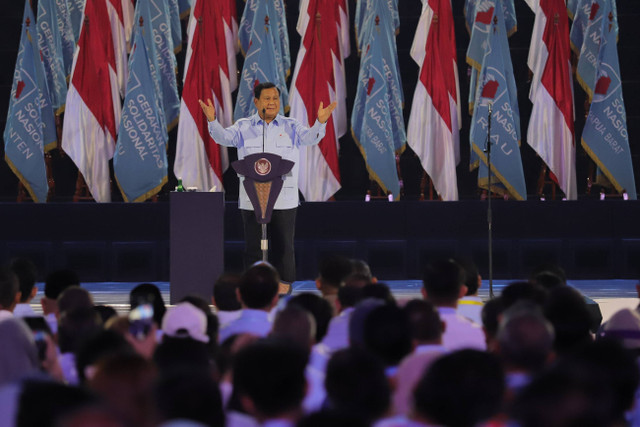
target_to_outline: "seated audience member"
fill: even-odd
[[[219,389],[213,378],[198,369],[184,369],[162,373],[155,384],[154,391],[156,411],[158,415],[160,426],[178,425],[189,426],[225,426],[225,418]]]
[[[10,268],[18,278],[20,295],[20,300],[13,311],[14,316],[21,317],[34,316],[36,315],[31,307],[30,303],[36,295],[38,290],[36,286],[35,286],[38,274],[36,266],[30,259],[24,258],[16,258],[10,261]]]
[[[305,370],[305,375],[307,383],[307,388],[305,398],[303,402],[303,407],[306,413],[320,409],[326,395],[324,388],[324,378],[325,380],[324,368],[320,369],[313,365],[312,358],[310,354],[312,348],[315,343],[316,329],[316,324],[313,316],[310,312],[296,304],[288,304],[285,308],[277,313],[274,321],[272,330],[269,336],[278,340],[297,345],[307,350],[310,359]]]
[[[38,371],[40,364],[37,350],[32,333],[26,325],[21,320],[14,318],[0,319],[0,343],[2,343],[2,351],[0,351],[0,387],[5,386],[6,384],[14,382]]]
[[[538,284],[544,288],[550,290],[558,286],[567,286],[567,280],[565,272],[560,266],[553,264],[544,264],[535,268],[530,277],[529,281]],[[584,295],[582,295],[586,303],[591,319],[591,332],[596,333],[600,326],[603,318],[599,304],[592,299]]]
[[[396,305],[397,303],[388,285],[384,283],[380,282],[368,284],[362,288],[362,299],[373,298],[380,300],[388,304]]]
[[[320,297],[316,294],[308,293],[302,293],[290,298],[287,302],[287,306],[292,305],[296,305],[308,311],[314,317],[316,328],[315,327],[316,332],[314,338],[314,342],[320,342],[324,337],[326,335],[329,323],[332,317],[332,308],[330,304],[327,300]]]
[[[106,305],[97,305],[93,307],[95,311],[98,315],[103,325],[106,325],[109,320],[118,316],[117,311],[113,307]]]
[[[213,371],[214,367],[208,348],[209,337],[207,333],[207,317],[201,310],[186,302],[182,302],[168,309],[163,319],[162,326],[164,334],[163,339],[156,349],[153,357],[160,370],[169,370],[175,367],[196,367],[200,369]]]
[[[536,376],[516,397],[510,408],[510,418],[522,427],[547,426],[551,427],[574,426],[618,426],[627,425],[624,421],[624,411],[628,410],[634,401],[634,393],[638,384],[638,368],[634,357],[624,350],[618,343],[596,341],[588,343],[581,347],[581,351],[562,355],[556,362]]]
[[[484,304],[481,315],[483,331],[485,335],[485,340],[488,351],[493,352],[495,351],[497,344],[497,334],[501,317],[504,310],[504,303],[502,297],[495,297],[489,300]]]
[[[502,299],[504,310],[518,303],[525,301],[541,306],[544,305],[548,297],[548,291],[544,288],[536,283],[524,281],[517,281],[508,284],[501,292],[500,297]]]
[[[481,314],[483,302],[478,294],[482,279],[475,264],[470,259],[462,258],[456,258],[456,262],[463,268],[465,276],[464,286],[465,285],[467,289],[466,293],[458,302],[457,313],[471,320],[478,325],[482,325]]]
[[[219,341],[222,342],[234,334],[247,333],[266,338],[271,329],[271,323],[268,316],[270,311],[278,303],[278,284],[280,280],[277,272],[269,263],[259,262],[250,267],[243,275],[237,291],[238,298],[242,306],[242,313],[240,317],[230,323],[226,327],[222,327],[219,334]]]
[[[0,267],[0,320],[13,317],[13,312],[17,303],[19,302],[20,296],[19,285],[17,276],[7,267]]]
[[[332,308],[334,316],[338,313],[338,307],[336,306],[339,290],[344,284],[345,279],[352,273],[352,264],[349,259],[338,255],[333,255],[324,258],[320,263],[319,268],[319,276],[316,280],[316,287],[321,293],[323,298],[329,302]]]
[[[373,298],[368,298],[360,301],[356,306],[351,316],[349,323],[349,347],[356,347],[364,350],[366,348],[364,338],[364,327],[366,319],[372,310],[380,306],[385,305],[385,302],[381,300]]]
[[[302,404],[306,389],[305,370],[308,359],[308,351],[296,345],[272,339],[260,340],[241,349],[235,357],[233,371],[233,384],[234,390],[245,411],[263,425],[293,426],[302,415]]]
[[[465,349],[442,356],[431,365],[417,383],[413,396],[413,419],[424,424],[461,427],[474,427],[497,416],[501,409],[504,392],[504,376],[498,358],[491,354],[471,349]]]
[[[150,304],[153,308],[153,319],[158,331],[158,338],[160,338],[162,334],[161,330],[162,320],[166,312],[166,307],[159,288],[155,285],[151,283],[142,283],[133,288],[130,292],[129,296],[130,310],[132,310],[142,304]]]
[[[552,325],[544,317],[540,308],[530,303],[522,302],[511,307],[504,312],[497,335],[497,344],[496,353],[501,359],[505,373],[506,383],[510,398],[530,382],[531,378],[543,369],[553,358],[553,351],[554,333]]]
[[[428,301],[415,299],[408,302],[403,308],[409,320],[409,328],[413,345],[413,352],[401,361],[396,376],[396,386],[393,392],[394,413],[408,415],[410,410],[414,388],[422,373],[438,358],[447,352],[442,343],[442,335],[446,326],[441,320],[437,308]]]
[[[101,331],[102,327],[99,317],[92,307],[84,307],[80,306],[76,308],[62,312],[59,322],[58,337],[58,343],[60,351],[59,361],[66,381],[71,385],[75,385],[79,383],[79,378],[76,366],[76,354],[85,342],[93,335]]]
[[[59,312],[57,300],[64,290],[72,286],[80,286],[80,281],[78,276],[73,270],[58,270],[49,274],[45,280],[44,291],[44,295],[41,299],[41,306],[45,317],[53,333],[57,334],[57,321],[59,314]]]
[[[237,292],[242,276],[238,274],[224,273],[218,278],[213,287],[213,294],[211,299],[212,305],[215,306],[220,328],[226,327],[229,323],[241,316],[241,305],[238,299]]]
[[[457,313],[458,299],[467,293],[464,284],[464,274],[461,267],[452,259],[434,261],[428,265],[423,276],[423,285],[422,292],[426,300],[430,301],[438,308],[441,319],[447,325],[443,337],[443,344],[448,350],[452,351],[464,348],[474,348],[482,350],[486,349],[485,337],[480,326]]]
[[[290,342],[310,350],[315,343],[316,329],[316,325],[314,317],[309,311],[297,304],[293,303],[288,305],[282,310],[277,313],[273,325],[272,330],[269,336],[282,341]]]
[[[591,318],[585,302],[579,292],[572,288],[567,286],[561,286],[551,290],[544,308],[545,317],[550,321],[554,328],[555,334],[554,349],[557,354],[564,354],[579,351],[586,345],[592,342],[592,336],[590,332]]]
[[[60,422],[72,414],[84,409],[99,407],[101,402],[94,394],[83,388],[58,383],[50,381],[33,380],[25,382],[19,400],[15,426],[26,427],[56,427],[62,425]]]
[[[78,309],[94,309],[94,304],[92,296],[87,290],[77,286],[70,286],[63,291],[59,296],[57,301],[58,313],[57,311],[58,321],[64,313],[74,311]]]
[[[393,384],[395,381],[395,376],[399,362],[413,350],[412,345],[411,326],[408,318],[405,312],[400,308],[395,305],[386,304],[382,306],[374,308],[366,318],[364,325],[364,343],[367,350],[381,359],[385,366],[385,372],[387,376]]]
[[[334,353],[327,366],[325,385],[327,396],[326,409],[340,413],[346,413],[356,417],[369,424],[385,416],[390,408],[390,386],[384,371],[384,366],[380,359],[362,348],[347,348]]]
[[[207,324],[206,333],[209,338],[209,342],[207,344],[211,359],[214,360],[217,349],[219,326],[218,318],[212,311],[207,302],[202,297],[191,295],[189,295],[182,298],[180,302],[189,302],[195,307],[201,310],[205,315],[207,319]]]
[[[625,308],[618,311],[611,316],[608,321],[603,324],[597,338],[605,338],[617,340],[637,358],[640,363],[640,313],[636,310],[629,309]],[[627,413],[627,421],[629,425],[634,426],[640,425],[640,387],[636,392],[635,399],[636,403],[632,410]]]
[[[358,276],[362,277],[366,279],[368,283],[376,283],[377,279],[372,273],[370,267],[366,261],[359,259],[351,259],[352,268],[351,271],[350,276]]]
[[[96,365],[102,360],[117,354],[134,354],[135,352],[133,348],[124,337],[122,334],[112,330],[101,330],[84,341],[76,353],[75,359],[79,382],[82,384],[91,379],[95,373]]]
[[[156,374],[155,369],[151,362],[136,353],[121,353],[110,356],[99,361],[95,366],[95,372],[93,376],[88,382],[88,388],[102,398],[106,406],[118,419],[122,420],[125,426],[151,427],[156,425],[153,419],[154,411],[152,392]]]
[[[354,276],[350,276],[344,286],[340,288],[338,295],[339,314],[330,320],[326,334],[322,340],[317,346],[320,351],[328,357],[335,351],[348,347],[349,343],[349,321],[357,303],[362,300],[362,287],[352,284],[349,279]]]

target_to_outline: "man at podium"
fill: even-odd
[[[326,132],[326,123],[336,106],[336,101],[324,108],[323,103],[319,105],[316,123],[309,129],[296,120],[280,115],[280,91],[274,83],[266,82],[257,85],[254,90],[254,103],[258,112],[247,118],[241,119],[226,129],[216,120],[215,108],[210,98],[206,103],[199,99],[200,105],[207,118],[210,135],[219,145],[238,148],[238,160],[250,154],[264,152],[277,154],[283,158],[294,162],[293,170],[283,176],[283,187],[276,201],[269,226],[272,250],[269,258],[280,274],[282,282],[286,285],[286,289],[281,289],[281,293],[291,292],[291,283],[296,279],[294,241],[296,213],[299,202],[298,190],[299,146],[319,144]],[[256,220],[251,203],[243,184],[244,177],[240,175],[239,207],[243,219],[245,242],[244,264],[245,268],[262,259],[261,248],[261,225]]]

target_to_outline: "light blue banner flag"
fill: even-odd
[[[475,10],[476,4],[479,0],[465,0],[465,3],[463,7],[463,14],[465,18],[465,25],[467,30],[470,35],[471,33],[475,16]]]
[[[69,8],[68,4],[69,0],[55,0],[55,2],[57,13],[59,34],[61,41],[65,77],[69,76],[71,72],[73,61],[73,57],[75,52],[76,40],[73,33]]]
[[[66,0],[69,13],[69,17],[71,24],[73,35],[75,40],[78,41],[79,39],[80,31],[84,14],[84,8],[86,0]]]
[[[579,0],[567,0],[567,9],[568,15],[571,20],[575,20],[574,19],[578,6]]]
[[[277,65],[276,50],[273,46],[278,42],[274,39],[278,36],[273,33],[271,23],[265,24],[263,19],[263,24],[255,26],[252,31],[252,35],[239,83],[238,93],[233,116],[234,122],[242,118],[248,117],[256,112],[254,101],[254,87],[260,83],[271,82],[277,85],[280,90],[280,114],[284,114],[288,101],[288,93],[284,75]],[[258,13],[254,16],[265,16]]]
[[[482,188],[488,189],[488,159],[484,150],[488,132],[489,105],[492,105],[491,122],[491,155],[492,190],[502,194],[506,192],[512,197],[518,200],[526,200],[526,188],[519,146],[520,141],[519,124],[515,119],[517,108],[517,98],[510,92],[515,90],[515,84],[510,84],[508,80],[513,79],[513,74],[510,55],[504,47],[508,42],[504,18],[498,7],[495,15],[498,19],[491,19],[492,27],[487,40],[487,49],[478,78],[477,94],[470,132],[470,140],[472,148],[480,162],[478,185]]]
[[[604,8],[603,7],[605,0],[592,0],[580,50],[576,71],[576,79],[587,94],[590,102],[593,97],[598,63],[598,55],[602,38],[603,25],[605,24]]]
[[[171,130],[178,122],[180,107],[180,100],[177,88],[177,81],[175,72],[177,64],[172,42],[169,6],[167,0],[138,0],[134,16],[134,23],[138,27],[139,17],[143,17],[144,28],[142,32],[152,65],[151,71],[154,76],[162,106],[163,116],[162,122],[167,130]]]
[[[162,113],[159,100],[152,84],[148,84],[153,78],[149,65],[150,61],[145,43],[145,37],[140,37],[140,27],[136,25],[134,29],[135,45],[129,61],[129,75],[119,131],[114,157],[114,171],[117,182],[125,201],[141,202],[157,194],[167,181],[167,173],[168,167],[166,151],[167,135],[161,124]]]
[[[635,200],[637,197],[626,122],[626,111],[624,105],[618,55],[616,43],[617,39],[616,29],[613,23],[613,11],[610,18],[609,12],[613,10],[610,2],[605,2],[603,14],[605,20],[602,35],[602,41],[598,55],[597,80],[594,89],[594,95],[582,135],[582,146],[613,185],[619,193],[627,192],[629,199]]]
[[[169,20],[171,29],[171,38],[172,42],[173,50],[175,54],[179,53],[182,49],[182,38],[181,17],[180,6],[178,0],[168,0],[168,9],[170,16]]]
[[[400,23],[399,18],[397,0],[386,0],[382,1],[374,0],[367,0],[360,12],[362,16],[356,16],[356,22],[359,23],[358,19],[362,20],[357,28],[357,36],[358,50],[361,51],[370,41],[372,37],[372,32],[378,23],[382,26],[389,29],[395,40],[395,35],[399,28]],[[361,9],[357,8],[357,13]]]
[[[59,28],[59,22],[56,4],[55,0],[40,0],[38,3],[38,19],[37,23],[38,43],[44,64],[47,83],[49,94],[53,108],[56,114],[62,113],[66,102],[67,88],[66,75],[63,60],[62,46]]]
[[[359,75],[359,88],[367,85],[369,80],[369,69],[372,58],[370,54],[374,46],[381,54],[381,60],[384,66],[386,84],[389,97],[388,107],[391,119],[390,124],[394,139],[395,150],[403,150],[406,143],[406,131],[403,114],[404,96],[402,89],[394,30],[389,23],[392,21],[379,19],[377,26],[374,20],[368,36],[369,42],[362,53]],[[363,120],[366,97],[364,90],[356,93],[352,115],[352,129],[358,129],[363,125],[359,122]],[[382,5],[382,10],[386,10],[386,6]]]
[[[397,200],[400,194],[400,184],[396,162],[396,145],[393,133],[392,124],[394,120],[391,114],[392,94],[389,89],[385,75],[387,66],[383,60],[382,41],[374,36],[363,55],[367,57],[360,68],[366,67],[360,76],[365,77],[359,81],[356,97],[356,103],[360,102],[362,106],[362,111],[354,112],[351,117],[353,133],[367,165],[370,177],[376,181],[385,192],[393,194],[393,198]]]
[[[400,100],[399,105],[403,105],[404,101],[404,94],[402,87],[400,76],[400,70],[395,35],[396,29],[393,16],[395,7],[395,13],[397,13],[397,2],[390,0],[384,2],[370,1],[363,26],[363,31],[360,35],[363,43],[362,46],[366,46],[371,43],[374,38],[377,38],[382,52],[385,63],[388,68],[387,78],[389,82],[389,89],[392,93],[394,97]],[[392,111],[394,118],[402,116],[402,112]],[[400,126],[393,126],[396,129]],[[405,120],[401,120],[403,124]]]
[[[28,42],[32,45],[32,50],[36,81],[40,92],[40,113],[43,132],[44,150],[47,152],[56,147],[57,138],[57,131],[55,121],[55,115],[49,91],[43,58],[38,45],[37,36],[37,29],[35,23],[36,21],[30,5],[26,4],[24,14],[26,17],[23,24],[28,26],[29,32]],[[27,19],[30,24],[27,25]]]
[[[192,0],[178,0],[179,12],[181,20],[182,19],[184,19],[188,17],[192,6]]]
[[[265,11],[269,18],[269,23],[274,34],[274,38],[277,42],[274,47],[276,50],[276,58],[280,58],[277,63],[278,67],[283,70],[285,77],[289,76],[291,64],[290,49],[284,3],[283,0],[246,0],[246,2],[241,19],[238,32],[240,47],[245,57],[248,53],[249,45],[252,35],[252,29],[257,25],[264,25],[264,13],[258,10]]]
[[[40,88],[37,75],[37,66],[34,49],[35,24],[28,0],[26,0],[19,48],[11,91],[9,107],[6,125],[3,136],[6,162],[25,187],[35,202],[45,202],[47,198],[48,188],[44,155],[44,149],[46,144],[41,117],[41,106],[43,102],[43,94]]]

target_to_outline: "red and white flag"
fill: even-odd
[[[236,5],[235,0],[228,0],[222,4],[222,15],[224,27],[225,39],[227,55],[229,87],[231,93],[238,88],[236,54],[239,52],[240,46],[238,42],[238,29]]]
[[[111,28],[111,36],[112,36],[117,78],[119,91],[121,98],[124,98],[128,76],[127,41],[125,25],[125,19],[122,0],[107,0],[106,5]]]
[[[346,107],[345,95],[337,93],[338,87],[335,76],[337,64],[342,63],[342,58],[338,28],[338,4],[332,0],[309,0],[301,11],[306,15],[305,19],[299,21],[298,29],[304,29],[303,38],[297,58],[289,98],[290,116],[307,126],[311,126],[316,122],[318,106],[322,101],[325,107],[335,100]],[[318,145],[300,148],[300,166],[299,187],[306,201],[325,201],[332,197],[341,187],[338,159],[338,137],[337,126],[334,119],[341,114],[337,110],[329,117],[325,137]]]
[[[121,106],[116,71],[116,64],[107,5],[108,0],[87,0],[84,15],[84,19],[75,55],[66,102],[62,139],[62,147],[74,162],[82,174],[93,197],[98,202],[111,202],[109,161],[113,156],[116,141],[117,125],[120,121]]]
[[[533,106],[527,134],[527,142],[535,150],[550,169],[552,178],[565,194],[567,200],[577,200],[577,187],[576,182],[573,89],[570,60],[569,26],[566,6],[564,0],[540,0],[534,3],[536,16],[528,63],[533,75],[530,96]]]
[[[215,105],[217,118],[223,126],[230,126],[232,110],[228,68],[227,48],[222,17],[215,8],[215,3],[207,0],[197,0],[193,6],[190,21],[188,25],[189,35],[187,50],[187,60],[184,73],[184,83],[180,111],[174,172],[177,177],[181,178],[185,186],[196,187],[201,191],[207,191],[215,186],[218,191],[222,190],[222,175],[227,163],[226,150],[215,143],[208,133],[207,120],[198,102],[199,99],[212,99]]]
[[[424,4],[411,51],[412,58],[420,65],[420,72],[414,95],[412,107],[408,124],[407,137],[408,143],[420,159],[423,167],[431,179],[437,192],[444,201],[458,200],[456,166],[459,162],[459,104],[459,91],[452,10],[449,0],[427,0]]]
[[[127,48],[127,52],[130,52],[132,46],[131,42],[131,38],[133,26],[134,14],[134,0],[121,0],[123,17],[123,21],[125,33],[126,44]]]

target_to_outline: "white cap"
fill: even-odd
[[[184,338],[188,337],[204,343],[209,343],[209,338],[206,333],[207,327],[207,318],[204,312],[187,302],[182,302],[167,310],[163,318],[162,325],[163,334],[173,337]]]

